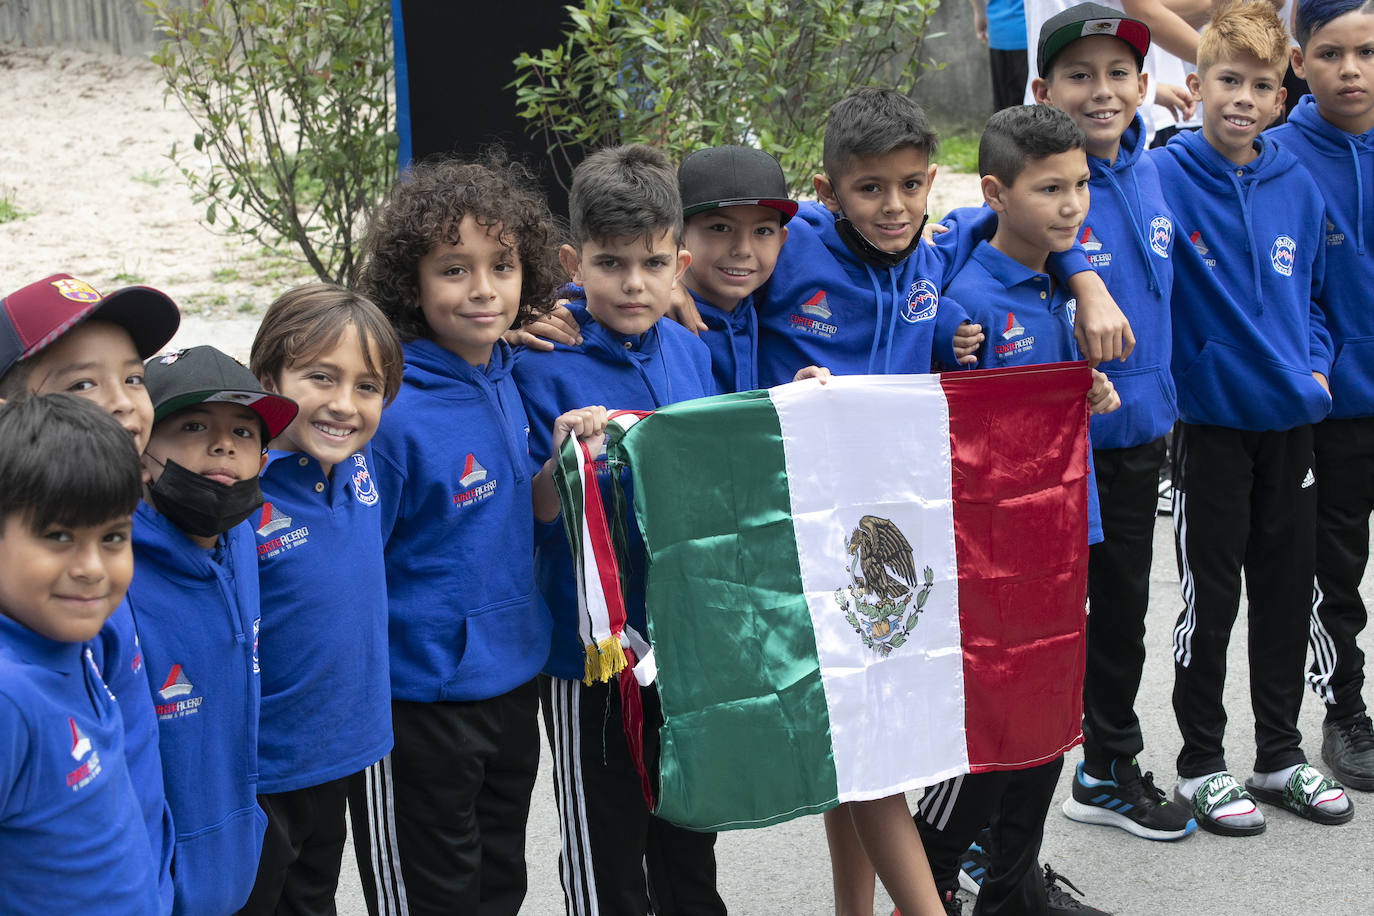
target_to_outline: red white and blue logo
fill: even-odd
[[[1197,253],[1201,257],[1208,268],[1214,270],[1217,264],[1216,258],[1210,255],[1210,250],[1201,237],[1200,230],[1196,230],[1189,234],[1189,240]]]
[[[102,769],[99,753],[93,749],[91,741],[75,722],[72,717],[68,717],[68,729],[71,739],[71,757],[80,764],[73,770],[66,774],[66,785],[73,791],[77,791],[88,785],[101,773]]]
[[[158,703],[155,700],[155,712],[159,720],[165,721],[186,717],[197,713],[204,700],[204,696],[194,695],[195,689],[187,674],[180,664],[172,664],[161,688],[156,691]]]
[[[92,747],[89,737],[81,730],[72,717],[68,717],[68,722],[72,740],[71,755],[75,760],[80,761],[91,751]]]
[[[256,530],[259,536],[269,536],[279,530],[289,527],[292,523],[291,517],[280,511],[271,502],[264,502]]]
[[[921,279],[912,284],[908,291],[907,301],[901,313],[901,317],[907,322],[913,324],[933,318],[936,313],[939,302],[939,292],[933,283],[927,279]]]
[[[485,480],[487,476],[487,469],[478,462],[473,453],[468,453],[465,459],[463,471],[459,481],[463,487],[468,488]]]
[[[1025,328],[1017,320],[1012,312],[1008,312],[1005,327],[1001,333],[1001,337],[1007,340],[1011,340],[1021,336],[1025,333]]]
[[[1279,235],[1271,247],[1270,256],[1273,269],[1282,276],[1288,277],[1292,276],[1296,254],[1296,243],[1292,238],[1286,235]]]
[[[1090,226],[1085,224],[1082,232],[1079,241],[1084,250],[1090,252],[1098,251],[1102,248],[1102,244],[1095,234]]]
[[[818,291],[800,306],[801,311],[806,314],[822,320],[830,319],[832,313],[828,306],[826,293],[823,289]]]
[[[1172,222],[1163,215],[1152,218],[1150,225],[1149,241],[1152,251],[1161,258],[1168,258],[1174,232]]]
[[[838,330],[837,326],[831,323],[832,311],[829,307],[825,289],[818,289],[813,295],[798,306],[797,310],[788,314],[788,323],[791,327],[808,334],[828,339],[832,338]]]
[[[468,453],[465,458],[459,482],[463,490],[453,494],[452,500],[455,507],[467,507],[484,501],[494,493],[498,483],[497,479],[488,480],[489,472],[478,460],[473,453]]]
[[[353,491],[356,499],[365,506],[374,506],[378,501],[379,497],[374,483],[371,478],[367,468],[364,456],[360,453],[356,453],[351,456],[354,464],[352,476]]]

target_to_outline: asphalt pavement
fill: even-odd
[[[1374,793],[1352,792],[1357,814],[1346,826],[1320,826],[1265,805],[1268,829],[1257,837],[1224,838],[1199,831],[1180,842],[1164,843],[1141,840],[1118,829],[1070,822],[1059,809],[1081,754],[1076,750],[1068,754],[1057,798],[1048,816],[1042,858],[1082,889],[1085,902],[1121,916],[1305,916],[1367,916],[1374,913]],[[833,911],[828,856],[820,817],[807,817],[766,829],[721,833],[717,846],[719,887],[731,913],[740,916],[829,916]],[[1181,743],[1171,707],[1172,669],[1169,634],[1181,608],[1169,516],[1157,519],[1146,668],[1137,706],[1146,739],[1140,767],[1155,772],[1157,784],[1171,795],[1176,778],[1173,764]],[[564,912],[557,872],[558,836],[546,747],[532,804],[528,833],[529,891],[522,914],[556,916]],[[1248,698],[1249,671],[1245,656],[1246,630],[1243,610],[1232,637],[1226,700],[1230,720],[1227,735],[1228,763],[1239,780],[1249,775],[1254,762],[1253,723]],[[340,916],[364,916],[365,910],[350,849],[346,854],[338,899]],[[1320,768],[1321,702],[1307,693],[1300,723],[1309,760]],[[1367,576],[1361,588],[1367,604],[1374,606],[1374,576]],[[892,910],[880,887],[875,915],[886,916]],[[1374,658],[1374,639],[1367,630],[1360,644]]]

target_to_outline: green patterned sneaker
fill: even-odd
[[[1354,813],[1354,804],[1340,784],[1308,764],[1301,764],[1290,776],[1281,790],[1265,788],[1249,779],[1245,785],[1254,796],[1267,803],[1282,807],[1304,818],[1320,824],[1337,825],[1350,821]]]
[[[1231,774],[1223,771],[1211,775],[1200,784],[1191,799],[1176,788],[1175,795],[1177,801],[1191,809],[1199,826],[1208,831],[1222,836],[1251,836],[1265,831],[1265,821],[1251,794],[1237,782]]]

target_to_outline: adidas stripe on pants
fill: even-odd
[[[639,775],[633,766],[622,729],[618,686],[540,676],[540,700],[553,763],[553,778],[561,841],[559,869],[568,916],[724,916],[726,909],[716,890],[715,834],[689,831],[650,815],[643,799]],[[651,687],[641,690],[644,726],[644,760],[649,773],[655,772],[658,758],[657,727],[661,720],[656,690]]]
[[[516,916],[526,894],[525,829],[538,766],[537,688],[532,680],[504,695],[479,701],[422,703],[392,701],[394,744],[392,753],[352,779],[349,801],[355,852],[370,916],[437,916],[456,912],[484,916]]]
[[[1302,696],[1315,555],[1316,484],[1312,462],[1312,426],[1261,432],[1179,423],[1176,441],[1174,529],[1184,606],[1173,632],[1175,671],[1173,705],[1184,743],[1177,762],[1180,777],[1196,777],[1227,769],[1223,743],[1226,720],[1223,698],[1228,643],[1239,608],[1243,572],[1248,600],[1250,690],[1255,722],[1257,771],[1273,771],[1305,761],[1297,725]]]

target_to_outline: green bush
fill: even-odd
[[[205,211],[204,221],[252,236],[269,247],[292,243],[321,279],[341,283],[351,272],[365,211],[378,200],[394,177],[397,141],[391,114],[390,4],[376,0],[205,0],[188,8],[173,0],[144,0],[166,40],[152,60],[161,67],[168,90],[195,120],[194,154],[178,143],[170,154]]]
[[[565,7],[572,21],[560,46],[518,57],[516,86],[521,116],[531,123],[531,134],[547,139],[549,152],[573,165],[586,150],[628,142],[651,142],[676,159],[699,147],[734,143],[759,147],[778,157],[794,192],[810,193],[810,176],[820,167],[823,126],[828,108],[855,87],[880,84],[911,91],[925,70],[936,66],[920,57],[927,27],[938,0],[638,0],[583,0],[580,6]]]

